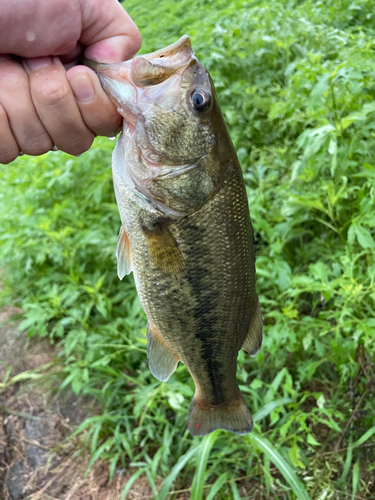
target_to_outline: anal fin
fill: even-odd
[[[255,356],[261,347],[262,341],[262,317],[258,297],[256,303],[251,320],[250,325],[249,331],[242,346],[242,349],[252,356]]]
[[[159,333],[148,323],[147,332],[147,356],[150,370],[154,377],[161,381],[167,381],[176,368],[179,360],[178,356],[169,348]]]
[[[122,225],[121,226],[118,239],[116,251],[117,263],[117,271],[119,279],[122,280],[124,276],[130,274],[132,271],[131,260],[130,243],[127,235]]]

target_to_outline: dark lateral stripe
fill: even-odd
[[[224,377],[221,368],[221,364],[218,360],[220,353],[220,344],[218,344],[218,335],[217,328],[220,318],[220,313],[217,309],[219,295],[219,291],[215,289],[215,283],[210,279],[212,275],[210,271],[213,263],[209,261],[210,255],[208,246],[204,243],[206,228],[195,225],[190,222],[186,221],[186,235],[188,235],[186,253],[189,254],[187,260],[190,264],[184,268],[184,277],[189,283],[191,287],[192,295],[195,299],[196,305],[192,312],[195,322],[197,326],[196,337],[201,343],[200,355],[203,370],[207,374],[211,387],[213,401],[209,402],[216,404],[220,404],[224,401],[223,386]]]

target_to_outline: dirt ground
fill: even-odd
[[[6,380],[30,370],[39,369],[42,373],[59,368],[54,362],[56,354],[52,346],[46,341],[28,339],[25,333],[18,330],[19,323],[12,318],[21,311],[13,306],[0,310],[0,500],[116,500],[121,498],[121,493],[127,480],[127,474],[122,470],[117,470],[111,484],[108,483],[108,465],[98,460],[87,477],[83,476],[91,457],[82,448],[78,442],[68,444],[64,441],[85,418],[98,411],[92,400],[78,397],[71,393],[64,393],[57,398],[46,381],[24,379],[9,385],[3,384]],[[132,487],[126,498],[130,500],[143,500],[153,498],[146,479],[141,477]]]

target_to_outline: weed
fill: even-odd
[[[97,139],[91,150],[78,159],[54,152],[39,158],[23,157],[1,171],[0,225],[2,262],[6,269],[3,300],[21,305],[25,312],[22,327],[32,335],[48,337],[61,346],[61,383],[79,393],[94,395],[103,404],[103,413],[84,422],[77,432],[82,432],[94,459],[109,459],[112,477],[119,466],[132,473],[132,480],[145,473],[157,499],[192,490],[192,498],[267,498],[284,499],[373,498],[374,484],[374,374],[370,360],[374,358],[375,300],[375,103],[374,6],[372,0],[270,0],[266,2],[188,0],[139,2],[128,0],[126,7],[141,29],[145,53],[164,46],[188,32],[198,56],[213,76],[220,102],[243,168],[257,243],[257,285],[265,321],[263,348],[254,359],[241,352],[238,359],[238,378],[250,408],[257,418],[254,434],[244,438],[219,432],[201,440],[191,438],[186,431],[187,413],[194,385],[182,365],[166,384],[152,378],[146,363],[145,317],[138,301],[131,276],[120,283],[116,277],[115,248],[120,221],[114,199],[109,164],[113,144],[105,138]]]

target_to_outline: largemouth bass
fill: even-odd
[[[194,380],[196,391],[190,407],[188,429],[192,435],[202,436],[220,428],[240,434],[251,432],[253,425],[252,418],[236,380],[236,358],[241,347],[253,357],[260,348],[262,339],[262,320],[255,284],[255,249],[246,193],[239,162],[224,121],[211,78],[192,50],[189,37],[184,36],[177,42],[161,50],[122,63],[109,65],[86,61],[98,74],[104,89],[115,103],[124,119],[124,127],[113,154],[113,181],[122,224],[117,247],[118,273],[120,279],[133,271],[140,302],[148,318],[147,353],[150,370],[158,380],[167,381],[180,360],[184,363]]]

